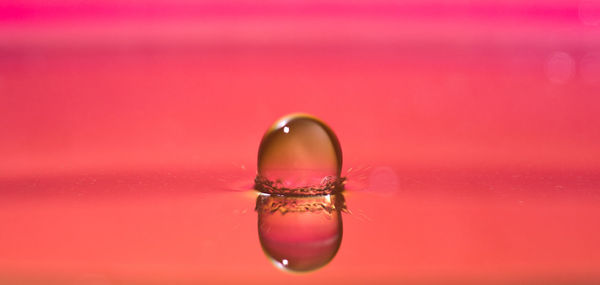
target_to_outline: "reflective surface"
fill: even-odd
[[[343,240],[335,257],[326,265],[317,270],[298,275],[280,271],[265,256],[261,242],[269,256],[277,256],[259,236],[269,234],[256,227],[257,223],[274,225],[293,216],[279,212],[262,217],[255,210],[258,194],[254,191],[233,191],[231,186],[244,181],[252,181],[254,171],[236,168],[220,171],[162,173],[158,172],[117,175],[14,179],[1,181],[0,221],[3,226],[0,238],[0,270],[2,284],[62,284],[91,283],[108,284],[131,283],[135,284],[220,282],[247,283],[281,282],[295,284],[322,282],[365,282],[370,281],[418,283],[458,282],[463,283],[488,283],[541,282],[547,284],[593,283],[600,278],[597,269],[600,262],[599,231],[600,212],[599,177],[596,173],[572,172],[498,170],[493,172],[478,170],[417,170],[388,165],[387,173],[396,177],[372,183],[369,176],[383,177],[377,168],[357,169],[348,178],[348,189],[343,193],[350,213],[343,213]],[[338,224],[325,222],[322,236],[334,236]],[[271,236],[275,240],[291,241],[282,229],[283,236]],[[298,218],[312,228],[317,220]],[[327,247],[327,252],[332,253],[335,247]]]

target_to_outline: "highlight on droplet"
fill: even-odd
[[[264,194],[259,195],[256,202],[256,210],[258,214],[258,232],[261,245],[268,258],[279,268],[286,271],[299,272],[305,272],[315,270],[329,263],[335,256],[340,248],[343,232],[341,212],[346,210],[344,199],[340,193],[332,195],[304,196],[284,196]]]
[[[342,190],[344,178],[340,177],[342,162],[342,152],[338,139],[330,127],[320,120],[307,114],[294,114],[283,117],[269,128],[263,137],[258,152],[258,171],[255,181],[255,188],[263,193],[294,195],[312,195],[329,194]]]

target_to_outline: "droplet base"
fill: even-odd
[[[317,195],[334,194],[343,191],[346,179],[345,177],[340,177],[338,178],[331,176],[324,177],[318,185],[305,186],[299,187],[289,187],[285,185],[285,183],[280,180],[272,181],[260,175],[256,175],[254,188],[262,193],[292,196],[304,196]]]

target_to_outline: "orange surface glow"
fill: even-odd
[[[593,1],[453,1],[324,1],[146,1],[25,1],[0,4],[0,284],[325,284],[342,283],[439,284],[600,284],[600,49],[600,5]],[[342,176],[347,177],[341,246],[331,261],[317,270],[296,274],[276,269],[262,250],[258,213],[255,209],[258,193],[253,189],[260,140],[270,124],[283,115],[304,111],[323,120],[338,136],[343,154]],[[325,226],[319,244],[334,252],[338,236]],[[313,216],[297,218],[308,228],[319,220]],[[290,216],[271,216],[274,225]],[[284,237],[284,243],[300,237]]]

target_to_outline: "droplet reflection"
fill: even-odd
[[[294,195],[319,195],[332,193],[341,190],[344,179],[340,177],[342,162],[342,154],[339,142],[335,134],[326,124],[312,116],[301,114],[294,114],[281,119],[271,126],[262,138],[258,154],[258,172],[255,181],[256,189],[264,193]]]
[[[265,253],[274,263],[278,267],[282,269],[297,272],[304,272],[317,269],[329,263],[335,256],[341,244],[342,236],[342,222],[341,211],[345,210],[345,202],[341,194],[304,197],[276,196],[262,194],[257,197],[256,208],[258,215],[258,232],[261,245]]]

